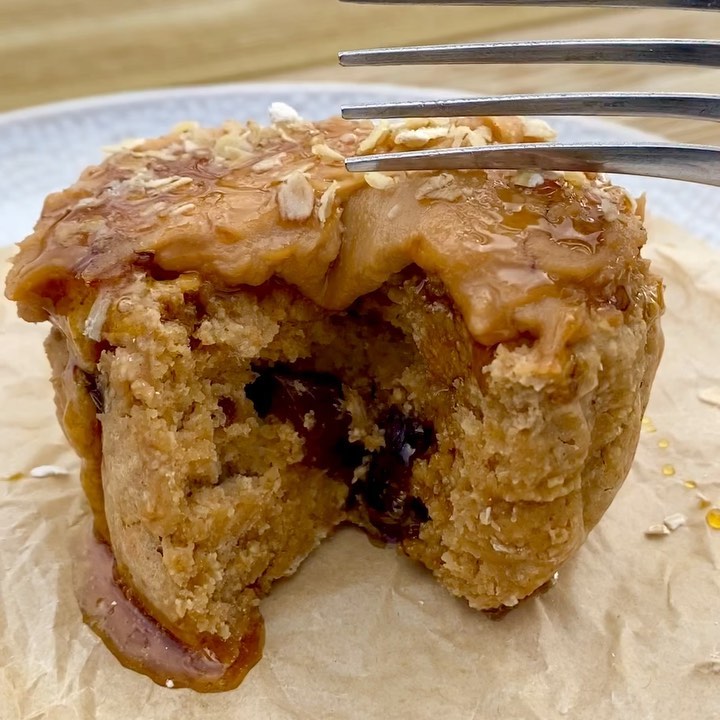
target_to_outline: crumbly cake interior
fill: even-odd
[[[411,267],[340,314],[324,310],[284,283],[220,294],[196,278],[144,282],[116,301],[107,319],[110,349],[100,356],[98,388],[103,397],[103,453],[126,460],[105,478],[105,510],[116,556],[123,567],[134,567],[131,584],[177,634],[194,644],[205,634],[238,638],[257,621],[256,603],[276,579],[293,572],[301,561],[340,521],[351,520],[382,540],[398,542],[406,554],[424,563],[453,591],[481,610],[512,605],[544,583],[579,545],[610,502],[629,465],[649,385],[644,357],[657,355],[658,335],[645,333],[652,308],[630,312],[622,325],[598,318],[593,336],[576,345],[571,362],[546,379],[537,375],[538,347],[527,337],[494,349],[477,348],[441,283]],[[131,526],[126,518],[143,518]]]
[[[315,124],[292,118],[265,128],[232,124],[214,132],[185,126],[163,139],[130,143],[84,174],[75,186],[49,199],[35,233],[23,243],[7,288],[28,321],[52,320],[47,346],[60,421],[83,462],[82,479],[100,536],[109,542],[125,592],[180,642],[228,665],[243,656],[243,642],[261,642],[259,601],[277,579],[295,572],[304,557],[341,522],[353,522],[426,566],[450,591],[482,610],[512,607],[548,581],[601,517],[628,472],[661,349],[662,286],[642,258],[642,210],[622,191],[595,175],[489,171],[347,175],[341,158],[351,153],[532,139],[533,125],[519,120],[468,119],[395,127],[332,120]],[[223,690],[240,680],[200,680],[173,675],[175,685]],[[162,662],[147,674],[164,683]]]

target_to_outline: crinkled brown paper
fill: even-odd
[[[707,526],[697,491],[720,504],[720,407],[698,399],[717,397],[720,386],[720,254],[666,225],[654,223],[647,252],[667,281],[666,349],[647,414],[656,430],[646,424],[633,470],[610,510],[575,557],[562,569],[555,589],[522,605],[500,622],[491,621],[448,594],[426,571],[389,549],[376,549],[359,531],[342,530],[314,553],[292,579],[279,583],[262,607],[268,629],[264,657],[237,690],[210,696],[159,687],[143,676],[124,669],[82,622],[72,591],[69,546],[81,537],[89,515],[77,479],[78,464],[56,424],[42,343],[48,328],[20,323],[10,302],[0,301],[0,476],[10,476],[47,463],[68,468],[69,476],[0,481],[0,719],[192,720],[196,718],[251,719],[439,718],[454,720],[585,718],[634,720],[720,719],[720,532]],[[675,512],[687,516],[687,523],[667,536],[648,538],[643,531]],[[698,489],[683,485],[691,478]]]

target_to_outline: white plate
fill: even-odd
[[[146,137],[162,134],[178,121],[192,119],[213,126],[229,118],[265,120],[268,106],[272,101],[283,101],[293,106],[306,118],[317,119],[338,113],[342,104],[457,96],[464,93],[385,85],[315,84],[239,84],[157,90],[76,100],[6,113],[0,117],[0,246],[7,246],[22,239],[31,229],[39,213],[45,196],[72,183],[84,167],[101,159],[101,147],[129,137]],[[720,237],[716,232],[716,208],[720,206],[720,189],[659,179],[622,177],[618,180],[635,194],[647,192],[649,213],[669,219],[720,248]],[[555,118],[552,123],[565,141],[651,141],[659,138],[610,123],[595,120]]]

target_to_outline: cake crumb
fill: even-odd
[[[174,681],[171,679],[167,679],[165,682],[165,686],[170,689],[174,688],[175,686]]]
[[[410,148],[418,148],[423,147],[432,141],[440,138],[447,137],[449,133],[449,128],[443,126],[439,127],[423,127],[415,129],[401,129],[394,135],[394,142],[399,145],[404,145]]]
[[[67,476],[70,471],[63,467],[54,465],[43,465],[33,468],[29,473],[31,477],[36,478]]]
[[[649,537],[655,537],[669,535],[670,531],[665,524],[659,523],[661,524],[654,524],[648,527],[645,531],[645,535]]]
[[[581,188],[589,184],[589,179],[585,173],[577,171],[565,171],[561,177],[569,184],[577,188]],[[608,219],[618,219],[620,215],[616,205],[609,203],[611,207],[606,206],[605,202],[603,202],[602,207],[603,211],[614,216],[613,218],[605,218]]]
[[[197,121],[189,120],[178,122],[172,129],[172,132],[178,134],[190,133],[200,129],[200,125]]]
[[[698,392],[698,399],[704,403],[715,406],[720,407],[720,386],[715,386],[711,387],[705,388]]]
[[[686,516],[680,513],[674,513],[664,518],[663,523],[669,531],[674,531],[680,527],[686,524],[687,520]]]
[[[554,140],[557,136],[555,131],[551,128],[549,124],[539,118],[522,118],[524,137],[525,140],[532,140],[547,141]]]

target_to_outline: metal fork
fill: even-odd
[[[698,145],[653,143],[575,144],[523,143],[519,144],[401,152],[347,158],[346,167],[351,171],[458,169],[526,169],[607,172],[667,178],[720,186],[720,147]],[[720,42],[707,40],[614,39],[484,43],[388,48],[343,52],[339,54],[340,64],[347,66],[372,65],[486,63],[648,63],[720,68]],[[647,93],[560,93],[554,94],[520,95],[350,106],[342,107],[342,116],[351,119],[533,114],[550,115],[647,116],[702,119],[720,122],[720,95]],[[448,0],[340,0],[365,4],[593,6],[720,11],[720,0]]]

